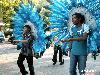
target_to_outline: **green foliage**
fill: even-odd
[[[15,14],[14,8],[16,5],[17,7],[20,2],[20,0],[1,0],[0,3],[0,14],[3,19],[3,21],[5,24],[4,28],[6,31],[7,28],[11,28],[11,23],[10,25],[11,19],[11,17],[14,12]]]
[[[3,19],[4,24],[5,22],[5,28],[11,28],[12,27],[11,24],[12,26],[11,22],[12,14],[16,13],[15,12],[15,7],[18,7],[19,4],[22,0],[0,0],[0,17],[4,18]],[[50,11],[42,7],[46,6],[46,4],[48,4],[46,0],[40,0],[42,1],[38,0],[32,0],[32,3],[35,4],[35,5],[39,11],[40,14],[43,18],[45,25],[44,23],[44,27],[47,27],[49,24],[48,17],[44,16],[47,14],[49,14]],[[25,4],[30,0],[23,0],[23,3],[25,3]]]

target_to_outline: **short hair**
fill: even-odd
[[[85,23],[85,19],[84,15],[83,15],[80,13],[76,13],[71,16],[75,15],[78,19],[81,18],[80,22],[83,23]]]
[[[27,28],[28,28],[31,33],[31,27],[28,25],[23,26]]]

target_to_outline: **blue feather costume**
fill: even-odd
[[[18,7],[16,13],[12,16],[13,24],[14,25],[13,28],[14,28],[13,31],[13,35],[14,35],[16,40],[22,40],[23,39],[22,34],[23,36],[23,29],[24,25],[28,25],[26,24],[30,25],[31,29],[32,27],[32,32],[33,32],[36,39],[37,40],[33,41],[33,47],[34,53],[38,53],[39,54],[43,53],[46,49],[46,44],[47,46],[48,40],[47,41],[46,36],[44,30],[44,26],[43,28],[44,24],[43,19],[41,17],[38,12],[36,8],[33,4],[29,3],[26,4],[20,3],[19,8],[18,10]],[[17,48],[20,49],[22,47],[22,43],[21,42],[17,44]]]
[[[45,16],[47,16],[50,18],[48,19],[50,22],[50,26],[48,28],[52,29],[51,30],[55,28],[57,28],[57,31],[51,33],[50,36],[52,36],[51,39],[56,36],[58,36],[59,40],[58,38],[58,42],[56,42],[57,44],[60,40],[61,42],[61,39],[66,39],[69,37],[65,35],[69,34],[68,33],[68,29],[71,27],[72,23],[71,19],[72,17],[71,15],[75,13],[76,12],[80,13],[85,16],[87,26],[88,25],[89,25],[91,34],[89,35],[88,42],[88,49],[89,53],[92,52],[97,52],[97,48],[98,42],[100,46],[100,36],[99,36],[100,34],[100,0],[46,0],[51,4],[47,6],[44,7],[47,9],[51,11],[51,13]],[[68,45],[67,47],[68,43],[64,43],[63,42],[62,47],[65,51],[68,47]],[[96,28],[98,28],[99,26],[99,29]],[[95,41],[98,40],[97,42]]]

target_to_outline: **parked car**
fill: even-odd
[[[0,43],[4,41],[5,39],[4,34],[1,30],[0,32]]]

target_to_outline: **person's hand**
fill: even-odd
[[[22,41],[18,40],[14,40],[14,42],[18,42],[17,43]]]
[[[61,40],[61,42],[70,42],[74,40],[71,38],[70,38],[66,40]]]
[[[53,44],[50,44],[51,47],[53,47]]]
[[[66,40],[61,40],[61,42],[66,42]]]
[[[53,40],[56,41],[59,39],[56,37],[55,36]]]
[[[70,42],[73,41],[73,40],[74,39],[70,38],[66,41]]]

